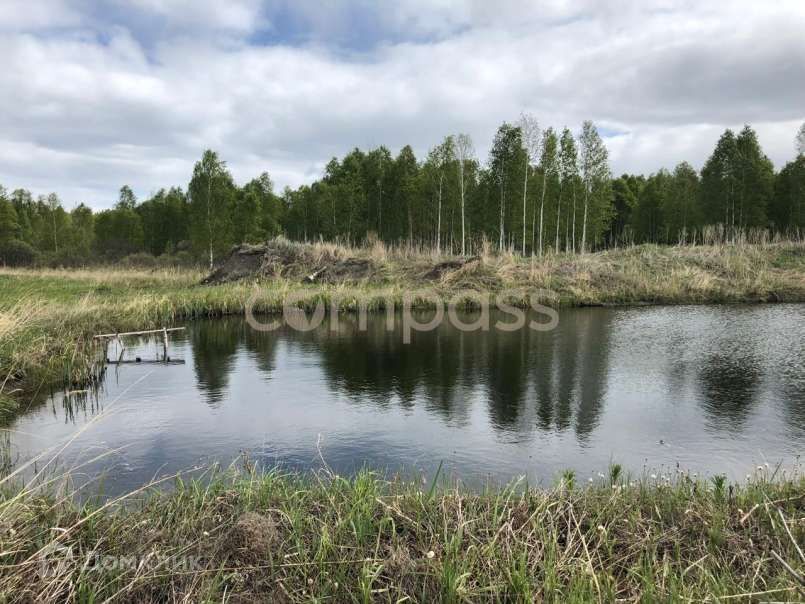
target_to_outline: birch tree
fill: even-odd
[[[214,265],[215,250],[223,248],[228,244],[230,220],[230,193],[234,186],[225,162],[219,159],[217,154],[211,150],[206,150],[200,161],[196,163],[189,189],[193,219],[193,234],[197,248],[206,248],[210,270]]]
[[[472,141],[469,134],[461,133],[456,136],[454,149],[457,162],[460,199],[461,223],[461,252],[462,256],[466,255],[466,228],[465,224],[466,188],[466,163],[474,158],[474,150]]]
[[[796,137],[795,143],[795,147],[797,155],[805,155],[805,121],[800,128]]]
[[[61,206],[61,202],[58,196],[54,193],[50,193],[46,199],[47,208],[49,209],[52,222],[52,233],[54,245],[54,250],[57,255],[59,250],[58,246],[57,225],[57,214]]]
[[[530,166],[537,161],[540,152],[541,140],[542,142],[540,126],[536,117],[528,113],[522,113],[518,124],[520,128],[523,148],[525,152],[524,163],[523,186],[523,198],[522,209],[523,213],[522,238],[522,255],[525,256],[526,250],[526,229],[527,221],[526,217],[527,199],[527,188]],[[533,247],[533,219],[532,221],[532,249]]]
[[[592,121],[587,120],[583,124],[579,142],[580,152],[580,163],[582,182],[584,189],[584,202],[581,245],[580,250],[583,255],[586,251],[588,222],[590,203],[597,187],[607,182],[610,176],[608,164],[608,152],[595,126]]]
[[[435,178],[437,186],[437,214],[436,237],[436,244],[437,254],[441,254],[441,244],[443,192],[447,166],[453,161],[454,153],[454,140],[452,136],[447,136],[443,142],[432,150],[429,155],[428,162],[432,167],[435,172]]]
[[[549,179],[556,173],[557,167],[557,148],[558,142],[554,129],[549,127],[544,133],[541,146],[542,150],[540,161],[540,165],[543,176],[542,188],[539,217],[539,239],[538,246],[540,256],[543,252],[543,242],[544,212],[546,192]]]
[[[509,184],[516,176],[517,155],[522,153],[521,133],[519,128],[505,122],[498,130],[494,138],[490,154],[489,168],[493,178],[499,188],[499,249],[504,249],[506,241],[505,235],[506,221],[506,195]]]
[[[576,183],[578,176],[577,151],[574,138],[569,128],[565,127],[561,135],[559,156],[558,161],[559,165],[560,187],[559,200],[557,206],[556,233],[556,252],[559,253],[560,245],[561,203],[564,190],[571,187],[573,229],[573,249],[575,249],[575,217],[576,195]],[[565,218],[565,250],[569,249],[569,228],[570,220]],[[565,210],[568,215],[570,215],[570,210]]]

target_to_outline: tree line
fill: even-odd
[[[113,208],[95,213],[83,203],[68,211],[55,193],[35,198],[25,188],[8,191],[0,185],[0,262],[11,265],[47,264],[69,266],[134,258],[161,257],[172,263],[213,263],[235,243],[261,241],[280,233],[297,240],[337,240],[352,243],[380,240],[392,244],[430,246],[441,252],[470,254],[486,244],[527,254],[587,251],[620,244],[649,242],[671,244],[701,242],[708,227],[717,226],[725,239],[753,230],[783,235],[800,234],[805,224],[805,123],[795,135],[795,157],[777,173],[761,147],[755,132],[748,124],[738,133],[726,129],[699,173],[688,162],[648,175],[611,176],[607,149],[594,123],[586,121],[576,136],[568,129],[541,128],[534,116],[524,115],[515,123],[504,123],[498,128],[485,163],[476,154],[469,134],[448,135],[420,161],[408,145],[395,156],[384,146],[366,152],[356,148],[341,159],[330,159],[320,180],[277,193],[267,172],[239,187],[224,162],[213,150],[204,151],[186,188],[161,189],[143,202],[124,184]]]

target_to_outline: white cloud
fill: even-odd
[[[31,30],[55,27],[70,27],[78,25],[81,20],[80,12],[71,7],[68,0],[39,0],[33,2],[29,0],[1,0],[0,5],[0,31],[10,31]]]
[[[483,158],[497,125],[529,109],[545,125],[578,127],[585,118],[621,134],[608,139],[614,171],[650,172],[686,159],[699,166],[724,128],[755,123],[763,146],[778,166],[792,155],[792,137],[805,115],[805,4],[783,1],[773,7],[758,3],[629,2],[551,1],[534,10],[531,3],[470,1],[459,4],[411,0],[380,8],[360,0],[345,15],[359,14],[376,28],[377,43],[361,49],[335,47],[328,35],[328,11],[305,3],[209,2],[137,0],[137,18],[158,18],[167,33],[145,36],[138,19],[107,19],[75,2],[52,3],[55,17],[48,21],[34,10],[26,12],[15,31],[0,19],[0,52],[5,64],[0,76],[0,184],[29,187],[37,193],[57,190],[69,204],[85,200],[98,208],[112,204],[121,185],[129,182],[141,196],[161,186],[186,185],[193,163],[207,146],[220,151],[241,183],[267,169],[278,185],[296,186],[317,176],[331,155],[344,155],[350,148],[385,144],[395,150],[410,142],[421,156],[447,132],[470,131]],[[309,27],[310,45],[254,45],[254,36],[276,20],[279,5]]]
[[[114,0],[120,7],[129,10],[137,10],[157,16],[162,19],[167,20],[169,25],[189,29],[197,28],[203,30],[216,29],[250,32],[264,24],[261,0],[227,0],[223,2],[219,0]]]

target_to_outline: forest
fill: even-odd
[[[7,190],[0,185],[0,263],[11,266],[74,266],[120,262],[136,264],[212,264],[235,243],[262,241],[279,233],[298,241],[328,240],[359,244],[378,239],[389,244],[428,247],[439,253],[470,254],[485,246],[527,254],[579,252],[637,243],[696,244],[717,233],[721,240],[734,240],[750,233],[781,237],[800,236],[805,225],[805,123],[794,136],[794,157],[778,172],[763,152],[756,133],[748,124],[738,133],[726,129],[699,173],[684,160],[671,171],[663,169],[650,175],[611,175],[607,149],[595,125],[587,120],[576,135],[569,129],[541,128],[535,118],[524,113],[515,123],[504,123],[498,128],[486,161],[477,158],[471,138],[467,134],[448,135],[421,160],[408,145],[395,156],[384,146],[367,151],[356,149],[327,163],[323,176],[312,184],[277,192],[267,172],[239,187],[223,160],[215,151],[206,150],[195,166],[187,186],[159,190],[146,200],[138,200],[129,185],[122,186],[114,208],[95,212],[82,202],[68,211],[56,193],[35,197],[26,189]]]

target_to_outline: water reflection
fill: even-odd
[[[567,468],[598,473],[614,460],[638,473],[644,464],[676,464],[740,477],[758,461],[789,458],[805,448],[805,305],[759,307],[688,307],[564,310],[555,331],[460,331],[447,322],[431,332],[416,332],[406,345],[400,329],[388,330],[384,317],[375,317],[361,330],[355,316],[342,316],[334,330],[328,322],[308,333],[284,328],[271,332],[255,332],[240,318],[192,322],[172,343],[173,356],[186,359],[186,366],[127,365],[108,373],[104,391],[59,396],[14,421],[14,450],[29,460],[45,447],[73,437],[99,412],[106,416],[75,438],[75,449],[86,451],[98,446],[120,449],[110,489],[132,489],[156,475],[218,460],[226,464],[244,450],[267,465],[280,462],[303,470],[319,463],[318,439],[323,438],[327,463],[340,473],[366,465],[394,471],[434,471],[440,462],[463,479],[491,477],[504,482],[523,473],[533,480],[548,480]]]
[[[526,329],[515,331],[464,332],[446,324],[435,330],[413,334],[410,344],[404,344],[400,330],[389,331],[384,321],[371,321],[365,330],[360,329],[356,317],[342,317],[335,332],[326,324],[311,332],[302,333],[286,329],[269,333],[244,330],[242,322],[217,322],[216,331],[227,325],[231,338],[240,338],[251,352],[260,351],[257,367],[269,378],[274,368],[273,357],[278,341],[313,352],[325,374],[329,388],[360,404],[369,402],[381,408],[393,405],[410,410],[418,403],[445,420],[460,425],[468,415],[468,406],[474,398],[482,398],[487,406],[490,426],[499,432],[529,431],[533,428],[564,430],[571,426],[574,408],[576,412],[575,430],[581,439],[594,429],[606,388],[608,319],[594,321],[589,313],[580,313],[549,334]],[[193,340],[210,341],[203,333],[211,326],[203,323],[194,327]],[[219,347],[215,367],[232,366],[231,359],[225,363],[220,356],[224,347]],[[231,345],[224,349],[231,358],[238,351]],[[209,378],[199,374],[199,381],[208,384]]]
[[[229,383],[229,377],[234,367],[234,360],[240,346],[243,342],[244,331],[242,322],[223,321],[209,321],[202,324],[196,324],[192,330],[193,360],[199,388],[204,394],[206,403],[213,407],[217,407],[223,398]]]
[[[342,316],[335,327],[326,321],[312,332],[298,332],[285,327],[273,332],[254,331],[239,318],[191,323],[189,333],[197,382],[207,404],[216,407],[224,399],[239,351],[245,350],[264,379],[270,379],[276,370],[279,345],[310,355],[324,372],[329,390],[359,405],[370,404],[380,409],[392,406],[410,410],[419,403],[431,413],[458,426],[468,418],[471,401],[479,399],[486,404],[490,428],[499,432],[564,431],[571,429],[582,443],[596,430],[607,396],[613,361],[628,355],[630,345],[645,353],[645,343],[624,341],[623,333],[613,350],[613,332],[620,311],[597,309],[566,310],[556,330],[547,333],[524,329],[513,331],[464,332],[446,322],[434,331],[414,333],[410,344],[404,344],[400,329],[388,330],[385,320],[372,320],[361,330],[356,316]],[[737,332],[725,343],[723,335],[708,346],[697,340],[693,331],[675,330],[666,342],[657,342],[651,362],[665,364],[651,369],[665,380],[670,394],[683,396],[693,382],[698,390],[697,399],[714,430],[741,431],[758,398],[758,386],[764,378],[764,364],[753,348],[755,341]],[[803,424],[805,392],[801,376],[789,376],[786,364],[777,377],[793,422]],[[651,375],[634,374],[615,366],[619,386],[633,386],[651,396]],[[471,315],[461,318],[470,323]]]
[[[741,358],[727,357],[722,351],[709,354],[701,367],[699,376],[702,390],[702,405],[715,426],[738,431],[742,429],[756,399],[756,391],[763,376],[759,361],[753,354],[746,352]]]

